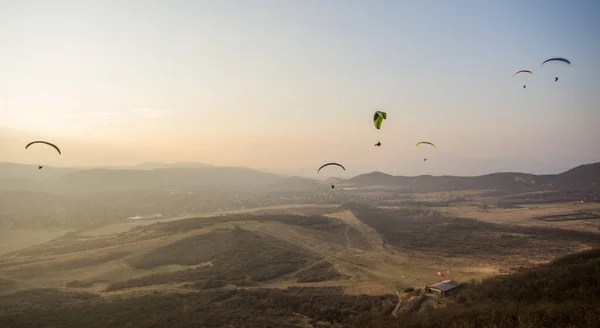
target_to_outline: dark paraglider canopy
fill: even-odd
[[[345,172],[345,170],[344,166],[341,165],[341,164],[333,162],[328,162],[330,163],[327,163],[321,166],[317,171],[318,174],[319,172],[322,168],[323,168],[327,166],[329,166],[333,165],[341,167]]]
[[[26,145],[25,149],[28,149],[28,147],[34,144],[40,143],[41,144],[45,144],[52,147],[57,150],[58,153],[61,154],[62,154],[61,151],[56,145],[49,142],[43,141],[33,141]]]
[[[571,63],[568,59],[559,57],[553,57],[555,58],[550,58],[544,61],[541,65],[542,66],[546,63],[548,62],[555,61],[566,63],[566,64],[571,65]]]

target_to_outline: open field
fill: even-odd
[[[439,280],[438,271],[457,281],[466,282],[519,271],[574,252],[600,246],[600,236],[594,219],[560,220],[539,220],[554,215],[578,215],[579,211],[595,214],[600,208],[597,204],[554,203],[504,208],[493,205],[502,199],[488,196],[486,192],[467,191],[460,195],[445,193],[415,194],[410,196],[410,204],[406,203],[407,197],[375,206],[366,204],[277,206],[186,218],[175,217],[163,220],[133,221],[69,235],[38,246],[32,246],[0,257],[0,295],[17,295],[33,288],[50,289],[99,300],[148,297],[157,293],[164,295],[219,295],[229,293],[260,299],[261,292],[271,296],[278,289],[284,299],[291,293],[301,299],[315,290],[336,290],[338,303],[345,297],[372,297],[378,310],[389,313],[397,304],[397,294],[408,288],[422,288],[425,284]],[[445,206],[430,206],[428,202],[444,202],[448,197],[454,200]],[[402,296],[407,302],[414,296]],[[361,321],[357,316],[347,320]]]
[[[43,229],[0,229],[0,255],[1,255],[49,241],[63,235],[70,230],[66,229],[54,228],[45,228]]]
[[[166,222],[178,220],[190,217],[211,217],[217,215],[237,214],[246,213],[286,213],[309,214],[322,214],[334,211],[340,205],[332,204],[325,204],[321,205],[313,204],[299,204],[297,205],[285,205],[269,206],[228,211],[223,211],[216,213],[207,213],[196,215],[184,215],[162,219],[128,220],[123,222],[111,224],[81,232],[77,235],[84,237],[97,237],[117,234],[129,231],[134,228],[162,222]],[[65,234],[70,229],[52,228],[28,229],[6,229],[0,229],[0,255],[37,245],[61,236]]]
[[[563,203],[539,204],[526,204],[508,208],[491,205],[484,206],[482,203],[462,204],[458,204],[442,208],[440,207],[435,209],[445,214],[463,217],[474,218],[484,221],[502,224],[511,224],[529,226],[555,227],[560,228],[596,232],[600,232],[600,221],[595,219],[595,216],[600,215],[600,203],[587,203],[565,202]],[[579,212],[583,212],[588,213],[588,218],[581,218],[578,220],[566,220],[562,221],[554,220],[539,220],[540,217],[547,217],[555,215],[572,215]]]
[[[214,254],[183,263],[160,263],[160,249],[188,240],[192,242],[180,246],[199,256],[198,249],[218,248],[224,251],[229,243],[221,231],[246,231],[265,241],[258,249],[273,247],[306,254],[304,265],[290,267],[291,272],[283,272],[272,281],[262,280],[254,281],[263,285],[283,287],[306,283],[339,286],[357,293],[384,290],[391,292],[409,286],[418,286],[437,279],[436,271],[450,272],[451,277],[458,280],[481,279],[494,274],[509,272],[520,266],[541,263],[557,256],[593,246],[596,235],[589,235],[594,229],[593,219],[581,220],[543,221],[535,217],[584,210],[591,213],[600,209],[599,204],[538,204],[534,206],[506,209],[490,206],[481,212],[482,199],[489,203],[488,191],[464,191],[459,194],[470,199],[449,206],[439,207],[407,205],[371,206],[355,205],[335,210],[336,205],[306,205],[266,207],[221,213],[217,216],[203,215],[193,219],[172,218],[161,220],[141,220],[112,225],[80,233],[75,237],[58,240],[39,251],[34,247],[11,255],[0,262],[0,273],[7,278],[30,279],[33,284],[51,287],[66,287],[70,282],[65,277],[77,276],[81,286],[88,285],[98,291],[110,285],[123,285],[125,280],[189,270],[205,270],[213,265]],[[458,197],[447,193],[412,194],[411,200],[418,202],[442,201],[444,197]],[[323,268],[325,277],[345,276],[345,279],[334,280],[306,277],[316,268]],[[557,237],[555,230],[545,231],[541,227],[569,229],[572,233]],[[155,266],[135,265],[140,257],[158,261]],[[183,253],[170,253],[165,259],[182,259]],[[174,282],[183,283],[197,280],[179,277]],[[192,241],[203,236],[208,239],[203,245]],[[173,282],[168,278],[160,278],[160,285]],[[153,285],[154,281],[145,281],[142,285]],[[303,274],[300,280],[292,273]],[[235,271],[231,263],[228,273]],[[521,231],[514,226],[524,227]]]

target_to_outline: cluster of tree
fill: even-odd
[[[233,230],[224,230],[186,238],[159,248],[155,249],[148,253],[130,260],[128,264],[137,269],[148,269],[164,265],[176,265],[197,266],[210,261],[210,265],[204,265],[197,267],[192,267],[186,270],[156,274],[113,284],[108,287],[109,291],[127,288],[174,283],[190,283],[194,286],[202,289],[220,287],[229,284],[240,286],[246,286],[268,281],[300,269],[320,259],[296,246],[269,236],[265,236],[238,228]]]
[[[297,282],[316,282],[332,280],[337,280],[350,278],[347,276],[342,274],[338,271],[335,268],[330,262],[323,261],[307,269],[300,272],[296,275]]]
[[[483,256],[491,255],[516,255],[534,252],[538,252],[540,243],[548,245],[545,252],[554,256],[563,255],[569,251],[570,246],[576,247],[581,243],[600,245],[600,233],[589,232],[548,227],[496,224],[474,219],[450,217],[441,215],[428,209],[399,209],[393,211],[364,206],[357,206],[351,209],[358,219],[372,227],[391,245],[398,247],[422,251],[436,252],[450,254],[467,254]],[[505,237],[513,234],[511,238]]]

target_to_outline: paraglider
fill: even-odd
[[[381,127],[383,120],[385,120],[387,117],[387,113],[382,111],[376,111],[374,114],[373,119],[373,123],[376,129],[379,130]],[[381,146],[381,142],[379,141],[373,146],[379,147]]]
[[[25,149],[28,149],[31,145],[39,143],[41,144],[45,144],[49,146],[54,148],[59,154],[60,155],[62,154],[60,149],[54,144],[49,142],[43,141],[35,141],[28,143],[25,147]],[[38,166],[38,170],[40,170],[44,167],[41,165],[40,165]]]
[[[523,73],[528,73],[532,75],[533,77],[534,75],[534,73],[532,71],[528,70],[521,70],[516,72],[515,72],[512,77],[514,78],[517,75]],[[523,88],[526,88],[526,86],[524,83]]]
[[[434,147],[435,148],[436,148],[435,144],[432,143],[427,141],[423,141],[416,143],[414,146],[414,148],[417,148],[419,145],[424,144],[430,145]],[[423,162],[427,161],[427,158],[424,158]]]
[[[338,163],[332,162],[328,162],[330,163],[323,164],[317,171],[318,174],[322,168],[329,166],[338,166],[342,168],[345,172],[345,170],[344,166]],[[330,184],[332,190],[336,189],[334,184]]]
[[[564,58],[557,57],[553,57],[546,60],[541,64],[541,67],[545,66],[543,65],[549,62],[555,62],[562,63],[566,64],[570,66],[571,64],[571,63],[568,59]],[[557,75],[554,79],[555,82],[557,82],[559,78]]]
[[[320,167],[319,168],[317,171],[318,174],[320,170],[325,167],[333,165],[341,167],[345,172],[345,170],[344,166],[341,165],[341,164],[333,162],[329,162],[329,163],[324,164]]]

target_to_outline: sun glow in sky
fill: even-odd
[[[0,161],[37,163],[41,160],[60,166],[115,166],[148,162],[202,162],[217,165],[245,166],[287,173],[313,174],[320,164],[330,161],[343,162],[351,175],[377,170],[398,174],[477,174],[500,170],[555,172],[583,163],[600,160],[600,61],[600,2],[596,1],[330,1],[157,1],[14,1],[0,1]],[[49,151],[36,149],[36,154],[23,150],[25,142],[40,139],[59,142],[65,154],[59,158]],[[380,131],[372,128],[372,113],[379,108],[389,114]],[[544,59],[558,55],[571,59],[573,66],[540,65]],[[526,81],[527,89],[512,74],[519,69],[530,69],[537,74]],[[435,141],[437,150],[412,148],[419,140]],[[383,147],[372,147],[380,139]]]

